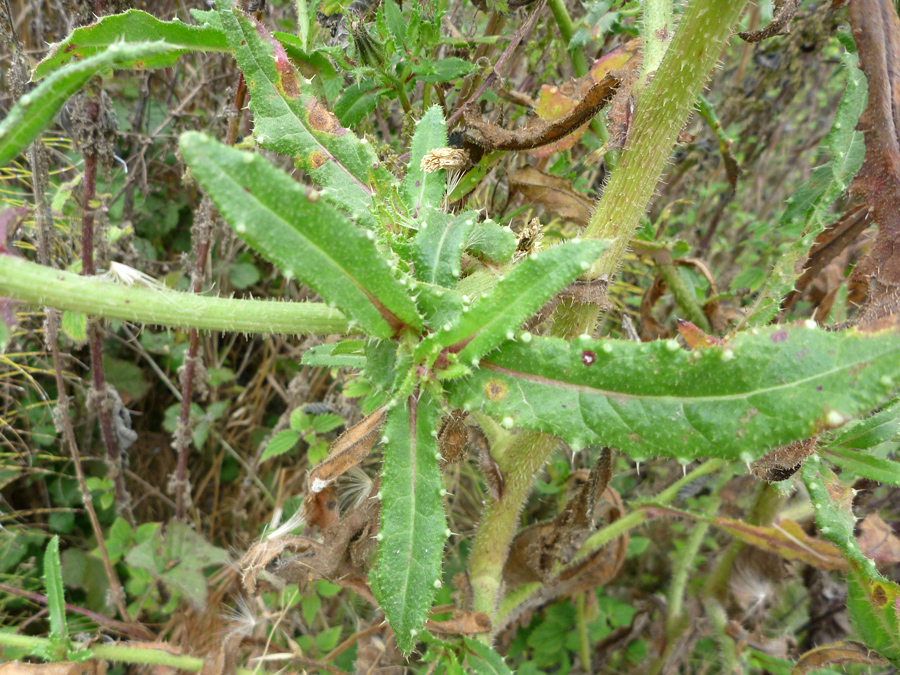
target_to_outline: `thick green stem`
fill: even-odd
[[[635,117],[617,167],[584,233],[585,237],[607,238],[615,241],[595,264],[589,274],[590,278],[610,278],[615,272],[644,211],[647,207],[679,133],[694,107],[697,99],[730,36],[731,28],[740,16],[746,0],[695,0],[688,7],[654,78],[641,94],[635,113]]]
[[[548,0],[548,4],[559,29],[562,38],[567,50],[574,34],[574,25],[568,12],[565,4],[565,0]],[[572,58],[572,63],[575,73],[578,77],[582,77],[588,73],[588,65],[582,48],[578,48],[570,51]]]
[[[94,644],[90,646],[91,658],[97,660],[103,660],[127,663],[151,665],[160,665],[178,669],[199,672],[204,664],[204,659],[195,657],[178,655],[159,649],[152,649],[115,645]],[[49,638],[36,637],[5,633],[0,633],[0,646],[5,646],[23,648],[34,651],[43,649],[47,650],[52,646]],[[236,675],[253,675],[255,671],[244,668],[236,668]]]
[[[641,82],[646,82],[646,77],[657,70],[670,43],[672,32],[673,0],[647,0],[644,4],[642,27],[643,56]]]
[[[184,329],[195,328],[200,330],[268,334],[342,334],[348,331],[348,323],[343,314],[320,303],[240,300],[210,297],[134,285],[127,286],[97,277],[83,277],[67,272],[50,269],[12,256],[0,256],[0,295],[36,305],[85,313],[105,318]]]

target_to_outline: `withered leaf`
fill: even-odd
[[[383,407],[376,410],[339,436],[335,441],[327,458],[314,468],[311,472],[308,480],[310,493],[319,492],[340,476],[365,458],[377,442],[379,432],[385,420],[386,411]]]
[[[689,347],[694,350],[712,346],[719,346],[723,345],[725,341],[723,339],[708,335],[691,322],[679,319],[678,318],[677,323],[678,330]]]
[[[499,466],[490,453],[490,447],[487,438],[481,429],[469,426],[468,430],[470,443],[478,452],[478,465],[485,477],[488,491],[494,501],[499,501],[503,498],[505,487],[505,481]]]
[[[492,626],[490,618],[485,612],[472,612],[457,614],[451,619],[444,621],[427,620],[426,629],[432,632],[447,635],[472,635],[482,633],[490,633]]]
[[[900,539],[893,533],[893,529],[877,513],[870,513],[860,524],[860,533],[857,538],[860,548],[865,556],[873,559],[877,565],[888,565],[900,562]]]
[[[826,645],[822,645],[808,651],[801,656],[791,671],[791,675],[803,675],[823,668],[831,664],[862,663],[871,666],[888,666],[889,662],[874,651],[869,650],[862,642],[844,641]]]
[[[592,200],[574,190],[570,180],[560,177],[547,174],[532,167],[526,167],[510,176],[510,185],[522,193],[528,201],[539,204],[547,210],[555,213],[581,226],[586,225],[590,218],[594,205]]]
[[[738,36],[745,41],[751,43],[760,42],[771,37],[790,34],[789,25],[797,11],[801,0],[776,0],[775,4],[776,8],[771,22],[761,29],[753,31],[743,32],[739,32]]]
[[[318,527],[323,530],[336,524],[339,518],[339,501],[335,485],[330,485],[318,492],[309,492],[303,504],[303,517],[307,525]]]
[[[750,466],[751,473],[758,478],[770,482],[778,482],[789,479],[801,466],[804,460],[813,454],[816,448],[817,436],[776,448],[754,462]]]
[[[459,462],[465,459],[468,441],[468,433],[465,424],[466,413],[458,409],[453,411],[442,419],[441,425],[438,435],[438,445],[442,458],[441,467]]]
[[[467,105],[463,113],[468,129],[465,135],[473,142],[484,147],[497,150],[523,151],[549,144],[571,133],[598,113],[612,98],[619,84],[619,79],[609,73],[599,82],[590,87],[584,96],[568,114],[558,119],[548,122],[537,120],[530,126],[523,129],[509,130],[499,127],[484,120],[477,103],[473,102]]]
[[[723,518],[713,518],[712,524],[744,542],[761,549],[769,551],[789,560],[798,560],[819,569],[830,570],[848,570],[848,563],[838,548],[829,542],[808,536],[800,525],[790,520],[783,520],[770,527],[750,525],[742,521]]]

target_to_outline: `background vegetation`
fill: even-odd
[[[638,672],[788,672],[816,668],[895,669],[900,653],[896,614],[873,624],[848,613],[848,572],[857,554],[874,561],[887,583],[900,581],[900,472],[896,467],[900,405],[872,399],[873,416],[824,433],[802,473],[792,473],[816,444],[787,446],[788,457],[745,465],[672,449],[672,459],[641,458],[556,441],[519,518],[524,527],[566,515],[606,460],[611,477],[594,516],[600,536],[589,574],[493,619],[495,653],[482,646],[485,630],[464,576],[485,505],[503,492],[485,451],[444,467],[448,540],[427,637],[407,660],[364,592],[339,578],[267,587],[247,597],[247,549],[304,527],[288,518],[302,509],[310,471],[327,457],[332,443],[386,400],[376,379],[358,374],[359,347],[317,335],[285,336],[241,324],[238,332],[180,331],[116,320],[99,323],[73,308],[57,314],[2,299],[0,375],[0,622],[4,636],[51,636],[44,647],[7,638],[4,657],[80,658],[73,644],[130,670],[143,659],[161,670],[305,669],[332,672]],[[867,291],[851,273],[873,246],[872,195],[847,189],[863,160],[863,134],[854,130],[868,93],[845,9],[838,1],[749,5],[738,29],[753,32],[796,4],[789,33],[757,42],[731,38],[675,149],[605,299],[609,305],[590,335],[634,341],[673,340],[696,350],[739,328],[809,321],[834,328],[854,319]],[[415,129],[435,104],[454,132],[463,128],[483,133],[480,150],[464,139],[469,161],[447,188],[446,211],[477,211],[516,233],[519,249],[548,248],[588,228],[595,202],[623,157],[635,105],[675,28],[651,14],[668,4],[593,0],[584,3],[439,0],[351,7],[300,0],[245,7],[276,35],[316,98],[374,150],[380,170],[416,172]],[[0,169],[5,210],[0,215],[1,252],[77,273],[98,273],[121,285],[293,302],[319,299],[317,293],[247,247],[204,198],[200,162],[179,139],[186,131],[199,131],[243,150],[265,145],[246,106],[247,86],[226,43],[210,43],[152,70],[111,70],[112,66],[159,58],[152,50],[113,58],[101,50],[115,33],[47,48],[100,18],[136,8],[161,19],[216,26],[216,8],[172,0],[122,1],[4,0],[0,9],[4,43],[3,115],[69,58],[108,58],[32,147]],[[591,70],[627,81],[603,115],[549,145],[505,152],[487,121],[527,137],[526,121],[560,119],[582,99]],[[382,461],[376,451],[341,476],[323,513],[363,509]],[[99,634],[152,643],[195,659],[123,656],[93,639]],[[268,148],[257,151],[311,190],[307,167]],[[502,579],[510,586],[538,580],[516,557]],[[853,509],[849,526],[841,513],[822,514],[822,499]],[[347,325],[325,317],[319,333],[344,334]],[[461,106],[480,91],[482,121]],[[850,578],[850,612],[864,586]],[[526,326],[540,336],[546,312]],[[472,267],[488,259],[469,250]],[[53,229],[39,227],[43,207]]]

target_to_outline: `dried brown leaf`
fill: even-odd
[[[310,493],[319,492],[348,470],[364,459],[374,446],[378,439],[380,430],[384,423],[386,411],[384,407],[376,410],[339,436],[335,441],[327,458],[314,468],[311,472],[308,480]]]
[[[468,127],[466,134],[468,139],[482,147],[498,150],[521,151],[532,149],[554,142],[568,135],[587,122],[601,110],[612,98],[619,85],[619,80],[616,76],[608,74],[599,82],[591,86],[583,97],[569,113],[558,119],[548,122],[534,120],[532,125],[523,129],[508,130],[485,121],[476,102],[469,103],[464,110],[464,118]]]
[[[876,565],[889,565],[900,562],[900,539],[895,535],[891,526],[887,523],[876,513],[870,513],[860,524],[860,533],[857,539],[863,554],[875,561]]]
[[[816,647],[808,651],[801,656],[791,671],[791,675],[803,675],[820,669],[832,664],[860,663],[872,666],[888,666],[889,662],[878,654],[868,649],[864,644],[851,641],[845,641]]]
[[[577,192],[573,189],[571,180],[547,174],[532,167],[526,167],[510,176],[510,185],[522,193],[528,201],[539,204],[549,211],[556,213],[562,217],[582,226],[586,225],[590,218],[594,204],[592,200]]]
[[[473,635],[481,633],[490,633],[492,628],[492,624],[489,616],[483,612],[471,612],[467,613],[456,613],[453,618],[443,621],[427,620],[426,629],[432,632],[447,635]]]
[[[839,549],[829,542],[811,537],[795,521],[783,520],[770,527],[750,525],[742,521],[723,518],[713,518],[712,524],[744,542],[761,549],[772,552],[788,560],[797,560],[820,569],[831,570],[848,570],[848,564]]]
[[[500,501],[503,497],[505,489],[505,480],[499,466],[491,455],[489,443],[486,436],[482,430],[476,427],[468,427],[470,444],[478,451],[478,462],[479,468],[485,476],[487,489],[494,501]]]
[[[445,466],[463,461],[467,455],[468,432],[465,422],[467,414],[463,411],[458,409],[453,411],[442,419],[441,425],[438,435],[438,445],[442,459],[441,466]]]
[[[804,460],[813,454],[816,448],[817,436],[813,438],[797,441],[786,446],[782,446],[769,452],[761,458],[753,462],[750,466],[751,473],[758,478],[770,482],[777,482],[789,479],[801,466]]]

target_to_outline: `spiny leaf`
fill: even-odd
[[[855,65],[858,60],[855,55],[845,53],[842,58],[846,67],[847,84],[831,129],[824,142],[833,155],[827,164],[815,169],[810,179],[790,198],[777,226],[782,229],[801,221],[802,234],[779,259],[767,278],[756,302],[743,321],[746,326],[760,326],[768,324],[779,310],[784,296],[792,290],[797,276],[795,272],[796,262],[806,255],[818,235],[824,230],[826,214],[833,203],[839,198],[862,165],[865,152],[862,132],[855,130],[856,123],[867,102],[867,83],[864,75]]]
[[[409,163],[403,189],[404,200],[413,219],[417,220],[425,207],[437,208],[440,204],[445,188],[445,173],[443,169],[426,174],[421,165],[423,157],[433,149],[447,147],[447,129],[441,107],[434,104],[418,122],[412,141]]]
[[[217,0],[226,35],[247,83],[250,96],[250,107],[254,114],[254,134],[259,145],[295,158],[298,163],[323,189],[323,196],[367,225],[373,221],[367,209],[371,203],[371,182],[392,183],[393,177],[380,164],[372,146],[343,127],[325,105],[305,91],[303,82],[296,75],[282,45],[256,20],[243,14],[238,3],[231,9],[228,0]]]
[[[900,338],[893,331],[869,336],[853,331],[838,333],[798,326],[741,333],[723,346],[686,353],[674,340],[645,343],[583,339],[571,343],[525,335],[486,358],[472,376],[449,385],[451,405],[482,411],[503,420],[506,425],[557,434],[576,449],[592,444],[613,446],[638,459],[661,455],[686,461],[707,456],[753,461],[772,448],[815,435],[883,402],[900,383],[896,370],[900,361]]]
[[[897,438],[900,433],[900,401],[893,401],[890,405],[868,418],[847,425],[838,431],[829,444],[829,448],[840,446],[857,450],[863,450],[871,448],[883,442]]]
[[[871,480],[900,487],[900,462],[858,452],[839,446],[830,446],[819,451],[836,465],[861,477]]]
[[[873,580],[864,576],[851,574],[848,580],[847,610],[852,623],[868,647],[878,652],[896,667],[900,667],[900,600],[900,586],[888,580]]]
[[[415,305],[403,287],[393,277],[387,264],[380,256],[366,232],[356,227],[344,216],[317,198],[317,193],[311,192],[270,164],[261,156],[229,148],[202,134],[191,132],[181,136],[180,147],[193,173],[239,236],[268,259],[280,267],[286,276],[300,278],[330,303],[341,309],[371,335],[388,338],[404,325],[422,326]]]
[[[517,264],[491,291],[474,302],[468,312],[463,313],[457,323],[448,330],[441,330],[420,344],[419,355],[438,352],[444,347],[461,346],[457,360],[465,365],[475,364],[484,354],[510,339],[523,322],[535,313],[560,290],[587,270],[608,245],[606,241],[594,240],[581,242],[570,242],[530,257]]]
[[[224,34],[212,26],[198,26],[186,24],[177,19],[168,22],[162,21],[142,11],[130,9],[123,13],[104,17],[93,24],[76,29],[62,41],[53,45],[48,55],[38,64],[32,76],[32,81],[38,81],[65,64],[92,56],[119,42],[133,43],[163,41],[172,47],[171,51],[159,53],[148,58],[136,57],[134,61],[122,63],[121,68],[150,69],[172,66],[181,55],[193,51],[225,52],[230,49]]]
[[[406,405],[397,405],[388,412],[384,430],[385,442],[385,457],[382,475],[382,502],[380,540],[377,564],[371,575],[372,590],[392,627],[399,647],[405,654],[409,654],[415,645],[417,635],[422,631],[430,608],[441,581],[441,565],[444,544],[447,534],[442,498],[442,482],[438,462],[440,458],[436,438],[436,425],[441,410],[428,394],[423,393],[417,401],[415,395],[410,397]]]
[[[178,48],[164,42],[125,44],[114,44],[101,53],[60,69],[47,78],[34,90],[22,96],[0,124],[0,167],[5,165],[28,146],[53,119],[68,98],[78,91],[96,74],[106,69],[124,66],[140,59],[152,59],[169,53]]]
[[[65,616],[65,604],[62,572],[59,549],[59,536],[54,536],[50,541],[44,554],[44,581],[47,599],[50,625],[50,637],[60,640],[67,639],[67,626]]]
[[[461,274],[461,257],[465,246],[476,220],[476,213],[470,211],[451,217],[435,209],[429,208],[420,213],[421,218],[418,232],[413,243],[413,261],[415,265],[415,274],[418,279],[429,284],[451,288],[455,285]]]
[[[471,638],[463,636],[464,644],[469,653],[467,660],[468,665],[472,672],[478,675],[513,675],[513,671],[507,666],[502,656],[495,651],[489,646]]]
[[[513,257],[517,247],[517,241],[515,233],[507,227],[502,226],[489,219],[476,224],[466,245],[466,251],[476,257],[496,263],[506,263]]]

